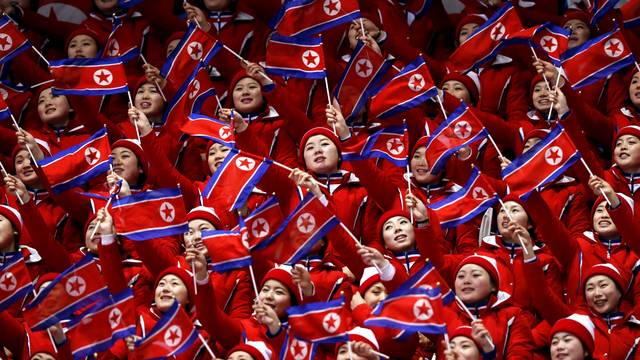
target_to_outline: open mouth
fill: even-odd
[[[321,163],[325,161],[326,159],[327,158],[323,156],[319,156],[314,159],[314,163]]]
[[[399,242],[403,242],[407,237],[407,235],[403,234],[399,234],[401,235],[398,235],[394,237],[394,241]]]
[[[141,109],[147,109],[151,107],[152,105],[153,104],[149,101],[141,101],[139,106],[140,106]]]
[[[249,104],[254,100],[251,98],[242,98],[240,102],[243,104]]]
[[[56,110],[56,108],[54,107],[48,107],[50,108],[46,108],[45,113],[46,114],[50,114],[55,112]]]

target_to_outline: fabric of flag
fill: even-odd
[[[20,31],[18,27],[9,16],[3,15],[0,19],[0,65],[7,62],[24,51],[31,47],[31,44],[26,36]]]
[[[309,37],[339,25],[344,24],[361,17],[357,0],[291,0],[285,2],[277,14],[270,22],[270,27],[278,33],[284,36],[293,37]]]
[[[321,37],[303,38],[299,38],[287,37],[274,33],[268,41],[266,49],[266,62],[265,71],[269,74],[297,78],[318,79],[322,79],[326,77],[326,69]]]
[[[426,15],[426,14],[431,6],[433,0],[408,0],[405,9],[406,11],[414,14],[416,18]]]
[[[640,25],[640,2],[636,1],[629,1],[620,7],[620,12],[622,16],[623,23],[624,28],[632,28]]]
[[[229,125],[229,124],[223,122],[200,114],[190,114],[187,120],[181,127],[181,131],[188,135],[207,139],[228,147],[235,147],[235,137],[233,131]]]
[[[419,288],[406,289],[402,288],[395,291],[382,301],[377,306],[373,311],[372,316],[364,321],[364,326],[377,326],[403,330],[410,332],[421,332],[427,334],[443,334],[447,331],[445,322],[443,318],[443,309],[441,293],[438,287],[429,289]]]
[[[142,241],[167,236],[182,234],[188,230],[184,201],[179,187],[140,192],[129,196],[114,199],[112,205],[112,212],[114,219],[114,223],[119,235],[135,241]]]
[[[182,38],[167,59],[161,70],[161,74],[164,78],[173,82],[173,83],[180,84],[184,82],[183,74],[190,74],[199,67],[206,66],[222,47],[219,41],[211,35],[200,28],[193,22],[191,22]]]
[[[202,240],[207,248],[211,261],[211,266],[214,272],[224,272],[251,265],[251,254],[250,256],[247,240],[247,230],[245,225],[240,218],[241,225],[239,230],[226,231],[210,230],[202,232]]]
[[[423,288],[434,288],[439,287],[442,297],[443,304],[447,305],[455,299],[455,294],[444,280],[440,274],[429,260],[427,260],[422,268],[413,274],[411,277],[404,281],[398,289],[409,289],[422,287]]]
[[[34,289],[30,275],[22,255],[21,253],[17,253],[17,254],[7,259],[0,268],[0,311],[3,311],[9,307],[15,302],[23,300]]]
[[[202,105],[206,99],[216,94],[214,86],[205,67],[196,67],[186,80],[184,80],[173,98],[169,100],[162,117],[162,123],[177,123],[182,124],[184,117],[194,113],[198,113],[201,109]]]
[[[140,56],[140,44],[136,43],[136,38],[126,31],[128,30],[123,27],[123,21],[122,17],[113,17],[112,31],[108,37],[102,53],[102,58],[120,58],[123,63],[126,63]]]
[[[605,78],[621,69],[634,63],[634,58],[630,48],[626,43],[622,34],[617,27],[610,32],[588,41],[579,46],[570,49],[561,55],[562,66],[568,79],[573,89],[578,89]]]
[[[347,123],[351,124],[366,104],[368,98],[372,96],[379,90],[379,86],[383,78],[392,66],[392,57],[384,58],[370,47],[359,40],[341,77],[336,86],[333,94],[340,105],[342,113]]]
[[[290,307],[287,311],[289,315],[288,319],[290,328],[290,335],[309,342],[318,343],[331,343],[347,341],[348,337],[347,331],[351,328],[352,323],[349,310],[345,308],[344,298],[331,301],[311,303],[299,306]]]
[[[540,188],[554,180],[568,169],[576,161],[581,157],[579,152],[568,135],[560,125],[556,125],[546,138],[536,144],[525,153],[517,158],[502,171],[502,178],[508,185],[511,193],[518,195],[521,199],[525,199],[535,190]]]
[[[431,168],[431,172],[435,174],[441,172],[444,168],[448,159],[456,152],[462,148],[486,137],[489,134],[482,124],[464,102],[454,112],[449,115],[432,134],[426,146],[426,150],[425,155],[427,162]]]
[[[495,204],[498,200],[498,195],[483,175],[475,167],[470,177],[462,188],[445,198],[437,202],[430,204],[428,207],[435,211],[443,228],[451,228],[465,223]]]
[[[437,89],[423,58],[419,57],[411,63],[407,65],[387,83],[382,88],[378,93],[371,98],[370,108],[370,112],[372,116],[383,119],[389,117],[417,106],[429,99],[437,96]]]
[[[591,19],[590,26],[597,27],[597,23],[610,11],[615,7],[619,0],[591,0],[589,10],[591,14]]]
[[[11,112],[8,105],[0,95],[0,120],[3,120],[11,117]]]
[[[406,166],[409,152],[408,145],[408,137],[406,125],[394,125],[384,128],[365,138],[353,145],[347,145],[342,147],[342,158],[345,161],[364,160],[371,158],[383,158],[388,160],[398,166]]]
[[[127,76],[121,59],[117,58],[102,59],[98,58],[90,59],[74,59],[67,59],[51,61],[49,68],[54,80],[52,91],[53,95],[75,95],[98,96],[128,92]]]
[[[261,241],[271,236],[276,233],[283,221],[283,217],[277,197],[273,196],[264,202],[247,217],[244,221],[247,228],[247,240],[249,248],[251,249]],[[237,226],[232,230],[239,230],[239,226]]]
[[[144,0],[118,0],[118,7],[126,9],[133,7],[140,4],[144,2]]]
[[[36,162],[46,176],[49,183],[54,193],[59,193],[83,185],[91,179],[107,171],[112,161],[111,154],[111,150],[106,131],[104,127],[88,139],[83,142],[66,149],[50,157],[41,160]]]
[[[20,118],[21,114],[25,111],[29,104],[32,94],[28,86],[14,84],[7,80],[0,80],[0,98],[4,100],[8,104],[10,109],[16,118]]]
[[[124,292],[100,301],[78,316],[73,318],[67,326],[66,336],[69,340],[70,348],[75,359],[83,359],[94,354],[107,350],[119,339],[136,334],[136,306],[131,288],[127,288]]]
[[[532,42],[535,47],[544,51],[554,65],[557,67],[561,67],[561,61],[560,57],[568,48],[568,43],[571,31],[550,23],[546,23],[541,29],[540,31],[536,32],[532,38]]]
[[[311,193],[308,193],[282,224],[275,234],[261,242],[252,248],[252,253],[261,257],[272,260],[276,263],[293,265],[299,260],[304,257],[315,244],[332,229],[340,223],[337,217],[315,196]]]
[[[497,11],[483,24],[474,31],[453,53],[449,59],[457,71],[464,72],[477,68],[495,58],[503,44],[502,40],[509,35],[520,31],[523,27],[513,5],[508,1],[504,6]]]
[[[192,323],[189,317],[178,301],[174,301],[171,307],[153,327],[146,337],[136,342],[136,348],[135,352],[138,358],[143,359],[165,359],[179,354],[188,349],[198,337],[198,332]]]
[[[281,349],[279,356],[279,360],[311,360],[315,358],[316,349],[317,345],[316,344],[299,339],[290,334],[290,330],[288,330],[285,336],[284,345]]]
[[[231,211],[235,210],[243,206],[253,189],[265,173],[272,162],[271,160],[232,148],[221,165],[217,169],[207,183],[202,193],[204,197],[215,199],[225,205]]]
[[[26,305],[23,311],[24,318],[33,331],[43,330],[61,321],[69,318],[72,313],[97,300],[109,296],[108,290],[94,257],[89,254],[56,277],[46,288],[42,289],[32,301]]]

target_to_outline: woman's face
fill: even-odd
[[[618,229],[608,213],[606,209],[606,202],[604,201],[597,206],[592,219],[594,231],[598,234],[599,237],[605,240],[613,239],[618,237],[619,235]]]
[[[207,10],[212,11],[218,11],[229,10],[230,6],[231,0],[204,0],[204,5]]]
[[[492,285],[489,273],[483,268],[475,264],[466,264],[457,273],[455,281],[455,291],[457,296],[466,304],[472,304],[487,299],[496,288]]]
[[[575,336],[567,332],[559,332],[554,334],[550,344],[551,360],[584,360],[588,354],[583,347],[581,341]]]
[[[631,82],[629,86],[629,97],[633,105],[638,109],[640,109],[640,72],[636,72],[633,76]]]
[[[242,113],[252,113],[257,111],[263,106],[263,101],[261,89],[261,85],[257,81],[252,78],[246,77],[237,82],[233,90],[233,102],[236,110]]]
[[[148,118],[161,116],[163,109],[164,105],[164,101],[162,97],[155,84],[146,83],[139,87],[135,95],[134,101],[135,107],[141,110]]]
[[[416,182],[419,184],[427,185],[428,184],[434,184],[438,182],[441,176],[431,174],[430,169],[425,156],[426,147],[419,147],[415,152],[412,157],[410,162],[410,166],[412,174]]]
[[[50,88],[49,88],[42,91],[39,96],[37,108],[39,116],[43,123],[48,124],[52,126],[63,125],[69,120],[70,106],[66,96],[62,95],[53,95]]]
[[[536,144],[541,141],[541,139],[536,137],[534,137],[527,139],[527,140],[523,146],[522,154],[523,152],[523,154]]]
[[[128,182],[132,186],[138,183],[139,178],[143,171],[139,166],[138,160],[135,154],[127,148],[123,147],[117,147],[113,149],[111,154],[113,159],[112,163],[114,172]]]
[[[47,353],[41,352],[39,352],[35,354],[29,359],[34,360],[55,360],[56,358],[51,355]]]
[[[118,0],[94,0],[94,2],[96,6],[100,12],[106,15],[110,15],[115,12],[118,6]]]
[[[591,309],[599,314],[607,314],[615,311],[618,307],[622,295],[612,279],[604,275],[594,275],[586,281],[584,291],[586,300],[588,305]]]
[[[15,246],[15,238],[13,226],[11,222],[7,218],[0,214],[0,248],[3,252],[8,251],[13,251]]]
[[[232,353],[227,357],[227,360],[255,360],[250,354],[244,351],[236,351]]]
[[[497,222],[499,233],[504,237],[510,239],[510,235],[508,229],[508,225],[510,221],[509,215],[518,224],[526,228],[530,228],[531,226],[529,222],[528,216],[526,212],[522,206],[516,202],[512,201],[506,201],[505,205],[507,209],[501,208],[497,216]]]
[[[534,86],[532,94],[531,93],[533,107],[538,111],[542,113],[546,113],[552,105],[549,99],[549,94],[548,90],[544,81],[540,81]]]
[[[160,311],[165,312],[171,307],[175,299],[181,305],[186,305],[189,301],[189,296],[187,288],[182,280],[178,277],[172,274],[167,274],[157,284],[154,298],[156,306]]]
[[[382,282],[375,283],[366,290],[363,297],[366,303],[369,307],[374,308],[376,305],[387,297],[386,288]]]
[[[570,37],[568,43],[568,49],[581,45],[589,39],[591,35],[590,30],[587,24],[580,20],[576,19],[573,19],[566,22],[563,27],[571,31]]]
[[[102,234],[100,230],[96,230],[94,235],[94,230],[98,223],[97,219],[94,219],[89,225],[86,230],[84,238],[85,240],[85,246],[90,253],[97,254],[98,252],[98,247],[101,240],[101,236]],[[112,225],[111,234],[115,234],[115,229]],[[93,237],[90,236],[93,234]]]
[[[348,34],[349,45],[351,49],[355,48],[358,40],[362,35],[360,21],[359,19],[351,22]],[[373,22],[366,18],[362,18],[362,23],[364,26],[364,30],[365,34],[369,35],[375,39],[379,36],[380,30]]]
[[[19,150],[14,159],[14,165],[16,172],[16,176],[24,183],[29,186],[33,188],[39,188],[40,180],[31,163],[31,159],[27,150]]]
[[[382,233],[383,240],[386,248],[393,252],[407,251],[413,248],[415,243],[415,233],[414,228],[409,219],[403,216],[394,216],[389,219],[383,224]]]
[[[631,173],[636,173],[640,171],[640,139],[632,135],[621,135],[616,141],[614,149],[614,158],[616,163],[624,172]]]
[[[351,350],[351,354],[349,354],[349,350],[347,342],[339,347],[338,352],[336,358],[336,360],[367,360],[368,358],[360,356],[352,351]]]
[[[222,163],[228,154],[230,150],[230,148],[220,144],[214,143],[209,149],[207,159],[208,165],[212,175]]]
[[[215,226],[210,222],[206,220],[200,219],[194,219],[188,222],[188,231],[184,233],[184,242],[185,248],[192,244],[200,251],[207,255],[208,253],[207,248],[202,240],[202,231],[211,230],[215,230]]]
[[[264,284],[259,294],[259,301],[273,309],[279,318],[283,318],[286,314],[286,309],[291,306],[291,297],[287,288],[280,282],[269,278]]]
[[[70,41],[68,46],[67,51],[68,58],[93,58],[97,57],[98,46],[95,40],[91,37],[87,35],[81,34],[76,36]]]
[[[459,355],[458,360],[480,360],[481,358],[480,353],[476,345],[473,340],[465,336],[458,336],[451,339],[450,342],[451,349]]]
[[[312,136],[307,140],[304,149],[304,155],[303,155],[306,167],[310,171],[317,174],[328,174],[335,173],[338,169],[338,150],[335,144],[327,137],[321,134]]]
[[[177,46],[181,39],[175,39],[171,41],[167,44],[166,55],[167,59],[168,58],[172,52]]]
[[[463,44],[473,32],[473,31],[479,27],[479,24],[473,23],[468,23],[464,25],[463,25],[458,36],[458,44]]]
[[[458,81],[454,80],[450,80],[443,83],[442,90],[459,99],[463,101],[468,104],[471,104],[471,97],[469,92],[465,85]]]

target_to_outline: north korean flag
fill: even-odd
[[[169,56],[166,61],[161,70],[161,75],[168,80],[176,84],[181,84],[185,81],[184,76],[191,73],[199,67],[206,66],[222,47],[221,43],[211,35],[198,27],[194,22],[191,22],[182,38],[176,47]]]
[[[0,18],[0,64],[7,62],[24,51],[31,47],[31,43],[28,40],[9,16],[5,15]]]
[[[406,125],[393,125],[382,129],[352,145],[343,146],[342,151],[342,157],[344,161],[361,160],[372,158],[383,158],[388,160],[398,166],[406,166],[408,157],[408,138]]]
[[[592,15],[590,24],[592,27],[596,27],[598,22],[610,11],[616,6],[619,0],[591,0],[590,7],[589,5],[589,10]]]
[[[11,117],[11,112],[7,103],[0,96],[0,120],[3,120],[8,118]]]
[[[347,23],[360,17],[360,12],[357,0],[291,0],[284,3],[278,13],[270,22],[270,27],[283,36],[295,37],[308,37],[342,24]]]
[[[292,265],[305,256],[316,243],[331,230],[339,224],[339,220],[326,206],[322,201],[311,193],[308,193],[288,217],[284,221],[274,235],[262,241],[251,250],[253,255],[273,260],[275,263]]]
[[[557,67],[561,67],[560,55],[568,50],[568,43],[570,35],[570,31],[560,27],[551,23],[545,23],[539,31],[535,33],[531,40],[534,46],[535,47],[542,50]]]
[[[632,28],[640,25],[640,2],[634,1],[630,1],[621,6],[619,9],[623,19],[624,28]]]
[[[139,359],[165,359],[179,354],[191,347],[198,337],[198,332],[191,321],[189,317],[178,301],[174,301],[171,307],[153,327],[146,337],[136,342],[136,348],[135,353]]]
[[[470,177],[464,186],[456,192],[437,202],[430,204],[429,207],[436,212],[442,228],[451,228],[465,223],[495,204],[498,200],[497,193],[483,175],[475,167]]]
[[[375,117],[380,119],[389,117],[417,106],[430,98],[437,96],[437,89],[434,84],[433,80],[423,58],[419,57],[414,61],[406,66],[387,83],[384,86],[376,95],[371,98],[370,109],[370,113]]]
[[[215,199],[228,206],[230,211],[236,210],[244,205],[252,190],[266,172],[272,161],[263,157],[259,157],[249,153],[232,148],[221,165],[217,169],[207,183],[202,193],[204,197]]]
[[[32,94],[29,87],[21,85],[14,84],[7,80],[0,80],[0,97],[8,104],[9,108],[13,114],[17,114],[14,116],[19,119],[28,106],[30,99],[31,101]]]
[[[119,234],[131,240],[142,241],[167,236],[182,234],[188,230],[184,201],[180,189],[176,188],[169,188],[137,193],[132,195],[114,199],[111,212],[114,216],[114,224]]]
[[[105,298],[109,295],[107,287],[102,277],[97,264],[93,256],[89,254],[81,260],[67,269],[58,276],[45,288],[40,291],[34,300],[25,306],[23,312],[24,318],[33,331],[43,330],[61,321],[69,318],[72,313],[97,300]]]
[[[112,26],[112,30],[107,39],[106,44],[103,50],[102,55],[103,58],[120,58],[123,63],[126,63],[140,56],[140,48],[142,45],[143,39],[141,38],[137,39],[127,32],[127,30],[123,25],[123,21],[122,17],[116,17],[111,18],[113,22]],[[148,27],[144,32],[144,33],[148,32]]]
[[[368,46],[364,45],[363,41],[358,41],[344,72],[338,82],[334,91],[334,95],[339,103],[343,114],[348,124],[352,123],[355,118],[365,105],[368,98],[372,96],[379,90],[379,86],[382,80],[392,65],[392,57],[384,58]]]
[[[181,126],[181,131],[188,135],[207,139],[228,147],[235,147],[235,137],[233,131],[229,125],[229,124],[223,122],[200,114],[192,114],[188,116],[188,120]]]
[[[112,161],[111,154],[111,150],[106,131],[104,128],[97,132],[87,140],[64,150],[50,157],[41,160],[37,162],[38,166],[42,169],[54,193],[60,193],[69,189],[80,186],[86,183],[91,179],[107,171]]]
[[[269,74],[297,78],[318,79],[322,79],[326,77],[326,69],[321,37],[303,38],[297,38],[287,37],[274,33],[268,41],[267,46],[265,71]]]
[[[498,53],[502,44],[502,40],[509,35],[520,31],[523,27],[513,5],[508,1],[504,6],[494,13],[494,15],[472,33],[454,52],[449,59],[457,71],[465,72],[478,67],[487,62],[492,60]]]
[[[414,14],[416,18],[420,17],[426,14],[431,6],[433,0],[408,0],[405,7],[406,11]]]
[[[488,133],[482,124],[467,106],[463,102],[454,112],[449,115],[432,134],[426,146],[426,151],[425,156],[433,174],[441,172],[444,168],[448,159],[458,150],[475,142],[486,137]]]
[[[180,123],[184,122],[184,117],[200,111],[205,100],[216,94],[214,86],[205,67],[197,67],[182,84],[174,97],[169,102],[163,114],[162,123]]]
[[[52,92],[57,95],[74,95],[99,96],[120,93],[128,91],[127,79],[125,70],[121,59],[117,58],[103,59],[77,59],[67,59],[51,61],[49,68],[54,80]]]
[[[248,230],[247,234],[248,236],[247,240],[250,249],[257,245],[261,241],[273,235],[278,230],[282,223],[284,218],[278,200],[275,196],[271,196],[268,200],[264,202],[247,217],[244,221]],[[236,226],[233,230],[239,230],[240,226]]]
[[[502,178],[509,186],[510,192],[518,195],[521,199],[525,199],[535,190],[541,188],[554,180],[568,169],[576,161],[581,157],[581,155],[566,132],[561,125],[557,125],[546,138],[536,144],[524,154],[517,158],[502,171]]]
[[[434,288],[439,287],[444,305],[448,304],[454,300],[455,295],[444,280],[440,274],[429,260],[427,260],[422,268],[416,272],[408,279],[403,282],[399,289],[409,289],[422,287],[423,288]]]
[[[112,296],[100,301],[71,321],[67,326],[66,336],[70,341],[70,349],[75,359],[83,359],[94,354],[107,350],[119,339],[129,336],[135,335],[136,329],[136,305],[133,298],[133,291],[128,287],[126,290],[119,294]]]
[[[281,360],[311,360],[315,358],[316,349],[317,345],[313,343],[302,340],[295,337],[291,334],[290,329],[288,329],[286,335],[285,334],[284,346],[282,346],[279,358]]]
[[[131,8],[144,2],[144,0],[118,0],[118,7],[125,9]]]
[[[287,311],[289,316],[290,335],[300,339],[315,343],[331,343],[347,341],[348,337],[347,331],[351,328],[352,321],[349,310],[345,308],[344,297],[340,299],[326,302],[319,302],[290,307]]]
[[[573,89],[578,89],[604,78],[616,72],[621,69],[634,63],[634,58],[630,48],[626,43],[622,34],[617,27],[613,31],[588,41],[581,45],[570,49],[561,55],[561,60],[564,71],[571,84]]]
[[[23,258],[22,254],[18,252],[17,254],[7,259],[0,268],[0,311],[3,311],[17,301],[20,301],[26,297],[34,289],[30,275]]]
[[[215,272],[224,272],[251,265],[251,254],[250,256],[247,240],[247,230],[245,225],[240,217],[241,226],[239,230],[225,231],[211,230],[202,232],[202,240],[207,248],[211,261],[210,265]]]
[[[410,332],[420,332],[430,334],[442,334],[446,333],[446,324],[443,318],[443,310],[442,299],[440,289],[436,287],[431,289],[423,288],[416,288],[408,289],[400,288],[391,294],[379,304],[374,310],[371,317],[364,321],[364,326],[377,326],[403,330]]]

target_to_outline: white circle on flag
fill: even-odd
[[[624,46],[622,42],[618,39],[616,38],[612,38],[608,40],[607,40],[604,45],[604,50],[606,55],[613,58],[619,57],[624,51]]]
[[[85,292],[86,288],[86,281],[82,277],[73,275],[69,278],[65,284],[65,291],[71,296],[76,297],[80,296]]]
[[[340,12],[341,8],[341,4],[340,0],[324,0],[323,6],[323,10],[327,16],[334,16]]]
[[[373,70],[373,64],[367,59],[361,59],[356,62],[356,74],[361,77],[363,78],[367,78],[368,77],[372,74]]]
[[[308,351],[308,347],[306,343],[298,340],[297,339],[293,339],[289,348],[291,354],[295,360],[300,360],[304,359],[307,355]]]
[[[472,198],[475,200],[482,200],[488,198],[489,195],[487,193],[482,187],[477,186],[472,189]]]
[[[316,51],[312,50],[307,50],[303,53],[302,58],[302,60],[305,66],[312,69],[318,67],[319,63],[319,55]]]
[[[254,238],[262,238],[266,236],[269,232],[270,229],[269,224],[264,218],[258,218],[252,223],[251,228],[251,232]]]
[[[408,86],[410,89],[416,92],[420,91],[425,85],[425,81],[422,75],[418,74],[413,74],[409,79]]]
[[[187,50],[190,57],[194,60],[200,60],[203,54],[203,47],[201,43],[196,41],[191,41],[187,46]]]
[[[118,56],[120,52],[120,48],[119,43],[116,39],[111,39],[109,44],[108,47],[108,55],[112,57]]]
[[[419,299],[414,303],[413,308],[413,313],[416,319],[423,321],[430,319],[433,315],[433,309],[430,303],[427,299]]]
[[[229,138],[231,135],[231,129],[227,126],[222,126],[219,130],[219,135],[223,140]]]
[[[178,345],[182,339],[182,331],[179,326],[175,325],[170,326],[165,332],[163,337],[164,339],[165,344],[170,347],[174,347]]]
[[[14,290],[17,286],[17,281],[14,275],[10,272],[5,272],[0,278],[0,290],[7,292],[10,292]]]
[[[506,30],[505,26],[502,23],[498,22],[492,29],[490,33],[490,36],[493,41],[498,41],[502,39],[505,36]]]
[[[163,202],[160,206],[159,211],[160,217],[161,215],[162,220],[168,223],[172,222],[175,218],[175,208],[171,203],[167,202]]]
[[[400,139],[396,138],[392,138],[387,141],[386,144],[387,149],[390,153],[394,155],[398,155],[402,153],[404,150],[404,145]]]
[[[9,94],[5,89],[1,88],[0,88],[0,95],[1,95],[3,100],[7,100],[8,96],[9,98]]]
[[[555,37],[547,35],[543,36],[540,40],[540,46],[547,52],[554,52],[556,51],[558,47],[558,43]]]
[[[116,307],[111,310],[108,317],[110,328],[113,329],[117,327],[120,324],[122,316],[122,313],[120,309]]]
[[[189,99],[193,99],[198,93],[200,90],[200,82],[196,78],[192,84],[191,89],[192,89],[188,95]]]
[[[86,161],[89,165],[93,165],[97,163],[99,161],[101,154],[99,150],[93,147],[88,147],[85,149],[84,156]]]
[[[331,333],[331,334],[336,332],[340,326],[341,320],[340,316],[336,313],[334,312],[330,312],[324,316],[322,323],[323,327],[324,328],[326,332]]]
[[[313,231],[315,227],[316,223],[316,221],[313,215],[307,212],[305,212],[298,217],[296,221],[296,225],[299,231],[304,234],[307,234]]]
[[[93,77],[94,82],[98,85],[103,86],[107,86],[111,84],[113,80],[113,77],[112,72],[106,69],[99,69],[94,72]]]
[[[252,159],[247,157],[239,157],[235,160],[235,164],[238,169],[245,171],[251,171],[255,166],[256,165],[255,160]]]
[[[11,49],[13,44],[13,41],[11,36],[5,33],[0,33],[0,51],[7,51]]]
[[[461,139],[465,139],[469,137],[471,135],[472,129],[471,125],[466,121],[463,120],[458,122],[454,125],[454,129],[453,131],[456,136],[457,137]]]
[[[544,156],[545,156],[545,160],[549,165],[554,166],[555,166],[561,162],[563,158],[563,152],[561,148],[557,146],[553,146],[546,150]]]

